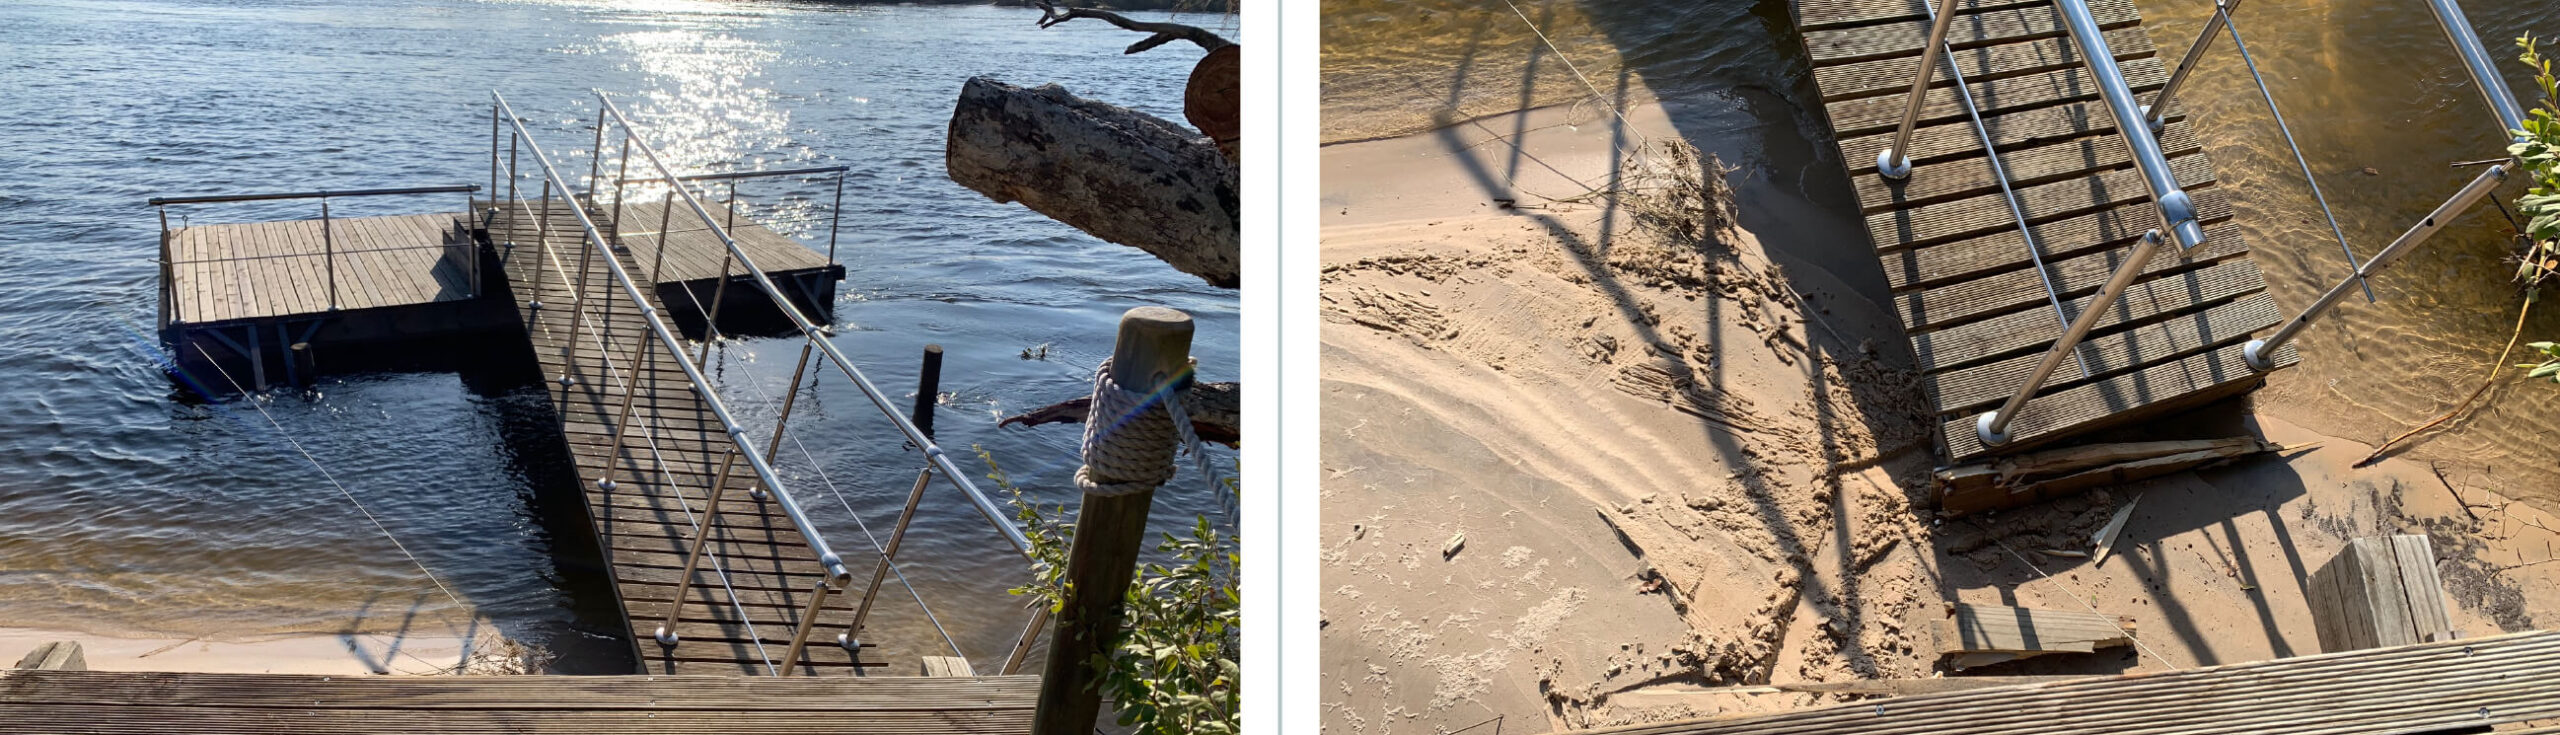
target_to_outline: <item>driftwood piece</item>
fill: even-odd
[[[2130,618],[2092,613],[1958,603],[1949,616],[1938,623],[1942,656],[1958,659],[1959,665],[1971,666],[2059,652],[2088,653],[2098,649],[2131,645],[2134,623]]]
[[[2068,447],[1939,470],[1936,475],[1940,515],[1957,517],[1985,511],[2004,509],[2105,486],[2117,485],[2202,467],[2254,454],[2295,449],[2250,437],[2211,440],[2139,442]]]
[[[1239,286],[1240,202],[1238,169],[1210,139],[1175,124],[1137,111],[1079,97],[1053,84],[1027,89],[978,76],[965,82],[950,122],[945,165],[952,180],[1000,202],[1015,202],[1102,239],[1144,250],[1178,269],[1225,289]]]
[[[1196,435],[1203,441],[1219,443],[1234,448],[1240,443],[1240,415],[1241,399],[1240,384],[1233,382],[1204,382],[1194,384],[1187,396],[1186,410],[1193,423]],[[999,427],[1019,424],[1027,427],[1058,423],[1082,423],[1089,412],[1090,396],[1084,396],[1001,419]]]

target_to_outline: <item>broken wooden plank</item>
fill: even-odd
[[[2454,637],[2430,541],[2423,535],[2398,535],[2351,539],[2345,549],[2315,573],[2306,594],[2323,650],[2330,652],[2444,641]]]
[[[81,645],[75,641],[49,641],[39,645],[20,660],[16,668],[21,669],[86,671],[85,659]]]
[[[1939,621],[1942,654],[1948,656],[1971,653],[2006,653],[2021,657],[2060,652],[2089,653],[2097,649],[2132,645],[2132,618],[2091,613],[1958,603],[1949,616]]]

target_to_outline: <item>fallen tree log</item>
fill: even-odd
[[[1079,97],[1054,84],[1028,89],[978,76],[965,82],[949,126],[945,163],[951,180],[1000,202],[1015,202],[1102,239],[1144,250],[1176,268],[1224,289],[1239,286],[1240,201],[1238,169],[1208,137],[1144,113]]]

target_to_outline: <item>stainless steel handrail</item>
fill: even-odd
[[[1877,161],[1879,175],[1889,179],[1900,180],[1909,176],[1912,168],[1908,150],[1927,91],[1932,82],[1939,55],[1946,53],[1952,66],[1952,52],[1945,48],[1945,38],[1957,13],[1951,4],[1941,12],[1931,11],[1933,15],[1930,32],[1918,60],[1919,65],[1907,96],[1904,113],[1892,142],[1880,152]],[[1924,11],[1929,11],[1929,3],[1923,1]]]
[[[477,184],[424,187],[386,188],[332,191],[328,190],[303,192],[173,197],[158,197],[148,200],[146,204],[154,206],[167,205],[314,198],[336,198],[419,194],[476,192],[481,189]]]
[[[2511,90],[2504,84],[2480,39],[2455,0],[2426,0],[2503,133],[2521,140],[2524,114]],[[2349,277],[2348,281],[2359,281],[2391,263],[2444,228],[2455,217],[2475,206],[2509,176],[2511,167],[2521,164],[2510,156],[2473,179]],[[2266,338],[2249,341],[2243,351],[2245,362],[2258,371],[2274,370],[2276,352],[2339,302],[2348,282],[2341,282]]]
[[[2054,0],[2086,67],[2094,76],[2099,94],[2110,111],[2162,219],[2165,234],[2184,251],[2205,243],[2205,236],[2190,197],[2183,191],[2148,124],[2143,120],[2142,111],[2085,0]]]
[[[828,574],[809,610],[803,613],[802,627],[805,632],[829,584],[850,580],[851,575],[840,557],[829,546],[817,526],[811,522],[761,452],[747,438],[746,431],[697,366],[684,352],[676,336],[619,262],[609,244],[581,205],[569,207],[578,221],[591,256],[602,256],[614,281],[639,310],[651,336],[672,356],[687,380],[726,431],[733,455],[744,457],[761,484],[782,509]],[[546,184],[564,192],[572,190],[548,160],[521,120],[499,92],[492,91],[493,103],[510,124],[543,172]],[[662,627],[655,636],[663,645],[676,642],[672,626]],[[794,645],[782,671],[785,675],[798,664],[799,645]],[[708,519],[695,533],[706,536],[712,529]],[[680,590],[670,605],[681,607],[684,596]],[[725,482],[725,471],[714,485]],[[678,583],[690,582],[690,573]]]
[[[1029,556],[1031,545],[1026,535],[1004,518],[1008,514],[983,494],[940,446],[921,432],[849,359],[826,338],[826,334],[792,303],[717,220],[690,189],[679,185],[673,189],[745,270],[754,285],[765,294],[805,337],[844,374],[909,441],[920,448],[943,477],[966,495],[984,516],[1022,553]],[[600,91],[595,91],[603,110],[635,138],[635,148],[664,176],[675,176],[645,136],[639,135],[623,113]]]
[[[948,481],[1027,559],[1035,559],[1028,537],[1007,519],[1007,514],[972,483],[947,453],[896,407],[827,337],[831,334],[813,323],[778,287],[729,232],[729,227],[717,219],[658,153],[656,149],[602,90],[594,90],[600,106],[599,125],[608,117],[622,129],[626,142],[637,150],[661,176],[658,180],[680,182],[670,188],[725,247],[724,272],[733,260],[781,314],[785,315],[804,338],[804,352],[813,347],[835,365],[900,432],[912,445],[920,448],[928,460],[928,474],[938,474]],[[1020,667],[1038,631],[1045,626],[1049,608],[1039,605],[1020,639],[1009,653],[1002,672],[1010,674]],[[838,643],[850,649],[858,647],[859,621],[838,637]],[[884,566],[894,557],[894,550],[882,549]],[[901,515],[901,531],[912,513]],[[730,279],[724,275],[721,285],[724,289]],[[841,201],[841,173],[837,197]],[[876,586],[865,596],[876,595]],[[777,438],[783,427],[776,425]],[[714,309],[720,296],[715,295]]]

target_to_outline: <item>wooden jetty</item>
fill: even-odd
[[[806,598],[823,574],[788,519],[764,500],[749,465],[735,462],[719,525],[674,628],[681,644],[668,648],[646,641],[667,616],[711,478],[718,473],[729,435],[672,361],[659,358],[634,375],[630,358],[644,323],[603,266],[584,267],[578,258],[591,251],[567,199],[473,202],[473,212],[183,226],[165,233],[162,335],[186,381],[203,389],[299,380],[321,365],[373,363],[370,353],[415,350],[438,338],[499,336],[496,358],[523,360],[539,369],[583,488],[586,507],[631,624],[637,657],[654,674],[775,674]],[[667,232],[660,258],[659,205],[632,204],[618,229],[611,207],[588,207],[599,228],[619,231],[617,256],[661,314],[703,314],[684,290],[699,289],[706,307],[720,274],[722,245],[702,228]],[[798,242],[751,222],[735,223],[741,248],[815,314],[826,314],[842,268]],[[797,673],[845,672],[886,662],[862,662],[832,641],[854,614],[839,604],[820,615],[821,643],[809,647]],[[637,385],[632,432],[617,432],[623,384]],[[581,330],[569,321],[583,297],[594,325]],[[610,490],[593,483],[609,469],[618,480]],[[172,205],[230,200],[203,197],[165,200]]]
[[[731,443],[724,427],[678,366],[653,344],[646,371],[631,362],[638,340],[648,340],[639,306],[626,299],[606,266],[581,262],[594,255],[569,200],[500,202],[487,226],[509,290],[580,478],[586,503],[631,625],[637,651],[649,672],[669,674],[762,674],[768,661],[780,662],[810,593],[825,575],[787,516],[759,497],[763,491],[748,463],[731,462],[719,526],[705,561],[694,573],[675,631],[681,642],[669,648],[648,640],[665,619],[711,485]],[[826,631],[825,644],[808,646],[799,674],[884,664],[858,661],[831,638],[849,625],[854,612],[841,605],[822,610],[817,629]],[[623,231],[615,257],[632,274],[653,273],[655,229]],[[629,432],[618,427],[625,384],[637,386]],[[648,305],[666,314],[693,311],[690,303],[673,309],[653,292]],[[606,230],[611,207],[589,207],[588,216]],[[577,324],[579,299],[591,324]],[[594,481],[609,476],[616,482],[609,490]],[[683,282],[652,276],[660,285]],[[670,238],[670,252],[683,243]]]
[[[1618,735],[1756,735],[1764,733],[1883,733],[1964,732],[1982,735],[2065,733],[2096,735],[2144,733],[2486,733],[2497,727],[2560,718],[2560,678],[2549,674],[2560,665],[2560,631],[2531,631],[2460,641],[2364,650],[2162,672],[2100,677],[1871,700],[1797,711],[1690,720],[1590,731]]]
[[[1943,455],[1953,464],[2189,409],[2259,387],[2266,374],[2243,363],[2243,343],[2282,320],[2233,218],[2232,202],[2184,114],[2173,102],[2158,138],[2180,185],[2193,196],[2209,240],[2188,253],[2155,256],[2077,350],[2018,413],[2007,445],[1987,449],[1977,437],[1974,419],[2007,399],[2159,218],[2105,103],[2050,0],[1942,0],[1938,8],[1957,14],[1946,42],[1983,125],[1979,133],[1958,97],[1959,83],[1942,70],[1924,101],[1909,152],[1913,171],[1899,182],[1877,174],[1878,155],[1892,145],[1931,26],[1923,0],[1799,0],[1799,22],[1828,118],[1941,428]],[[2131,0],[2092,0],[2090,5],[2133,91],[2147,101],[2168,79]],[[2033,254],[1989,157],[2003,164],[2038,251]],[[2279,369],[2298,360],[2290,346],[2272,356]]]
[[[99,672],[20,669],[0,672],[0,732],[163,733],[176,731],[210,733],[330,732],[335,733],[814,733],[956,735],[1029,732],[1038,677],[908,677],[791,679],[696,676],[348,676]]]

